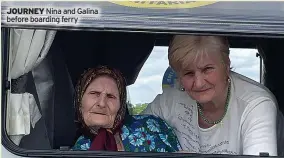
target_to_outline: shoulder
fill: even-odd
[[[183,97],[187,95],[184,94],[186,94],[185,92],[177,88],[173,87],[166,87],[168,88],[163,88],[163,91],[162,95],[167,98],[179,97]]]
[[[191,98],[190,98],[186,92],[176,88],[170,87],[163,89],[163,93],[156,96],[156,97],[153,102],[148,105],[152,106],[162,106],[163,109],[168,107],[168,108],[172,107],[173,104],[177,102],[189,102]]]
[[[143,114],[152,114],[158,116],[167,122],[170,123],[173,117],[177,117],[177,115],[184,111],[188,108],[187,105],[191,105],[195,104],[195,101],[188,95],[186,91],[181,90],[177,88],[171,87],[166,87],[168,88],[163,88],[163,93],[157,96],[156,97],[153,102],[149,103],[147,107],[143,112]]]
[[[234,93],[236,98],[246,103],[247,104],[249,104],[253,102],[258,103],[256,102],[261,102],[267,100],[269,100],[277,104],[276,98],[270,90],[263,85],[255,81],[237,73],[233,72],[231,72],[232,86],[233,93]]]
[[[263,115],[262,110],[266,111],[266,116],[271,115],[273,118],[278,107],[276,98],[275,97],[265,86],[253,80],[239,74],[233,72],[232,74],[231,72],[232,86],[232,94],[235,100],[235,104],[237,104],[236,108],[237,108],[242,111],[242,119],[243,121],[249,118],[248,117],[248,116],[252,116]]]

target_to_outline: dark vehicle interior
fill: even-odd
[[[117,68],[122,71],[127,80],[128,85],[134,84],[137,77],[143,65],[149,56],[154,46],[167,46],[173,34],[149,33],[117,32],[81,31],[57,31],[56,35],[46,59],[42,62],[49,66],[49,72],[37,67],[37,73],[41,72],[52,76],[54,83],[54,95],[52,96],[53,105],[46,107],[39,107],[43,117],[39,121],[29,135],[24,136],[19,146],[24,149],[33,150],[47,150],[52,149],[67,150],[73,145],[75,140],[81,133],[76,133],[75,116],[73,102],[74,88],[79,76],[85,69],[99,65],[108,65]],[[284,57],[283,48],[284,38],[279,38],[250,37],[227,34],[231,48],[254,48],[258,50],[263,60],[263,84],[271,90],[278,100],[279,110],[278,122],[283,121],[284,103],[283,93],[284,83],[283,84],[284,76],[282,72],[283,65],[281,64]],[[40,77],[34,74],[29,73],[27,87],[26,91],[34,95],[38,103],[39,97],[36,91],[35,84]],[[284,151],[280,150],[283,143],[279,137],[283,138],[283,127],[278,127],[278,154],[283,156]]]

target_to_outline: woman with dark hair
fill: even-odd
[[[127,113],[126,98],[126,85],[125,80],[119,71],[105,66],[99,66],[99,67],[87,70],[86,72],[82,74],[81,78],[76,87],[75,106],[78,118],[78,125],[79,129],[82,134],[77,140],[72,150],[97,150],[120,151],[143,152],[175,152],[180,150],[180,145],[171,127],[168,126],[164,121],[157,117],[152,115],[136,115],[132,116]]]

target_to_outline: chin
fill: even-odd
[[[201,104],[205,104],[211,101],[212,100],[196,100],[197,102]]]
[[[109,124],[105,122],[102,122],[94,121],[90,123],[90,126],[95,126],[104,128],[108,128],[109,126]]]
[[[96,126],[99,126],[104,127],[110,124],[108,123],[110,122],[108,122],[104,120],[97,120],[95,121],[91,121],[92,124]]]
[[[207,103],[211,101],[212,101],[213,95],[207,92],[207,93],[200,94],[198,93],[192,94],[191,97],[199,103],[202,104]]]
[[[198,103],[202,104],[207,103],[211,101],[212,101],[212,97],[210,96],[196,96],[192,98],[198,102]]]
[[[101,116],[91,116],[93,117],[89,118],[89,121],[88,121],[91,126],[94,126],[105,127],[109,126],[109,118],[103,115]]]

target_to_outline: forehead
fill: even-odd
[[[106,76],[102,76],[95,78],[89,85],[87,88],[87,90],[89,89],[93,89],[100,90],[98,89],[112,91],[114,92],[118,91],[118,88],[116,83],[114,79],[110,77]]]
[[[183,63],[182,64],[182,70],[198,68],[201,68],[205,66],[210,64],[211,65],[215,65],[217,66],[221,64],[223,60],[222,61],[222,57],[221,53],[213,52],[204,51],[200,51],[198,52],[192,53],[187,55],[185,58]]]

